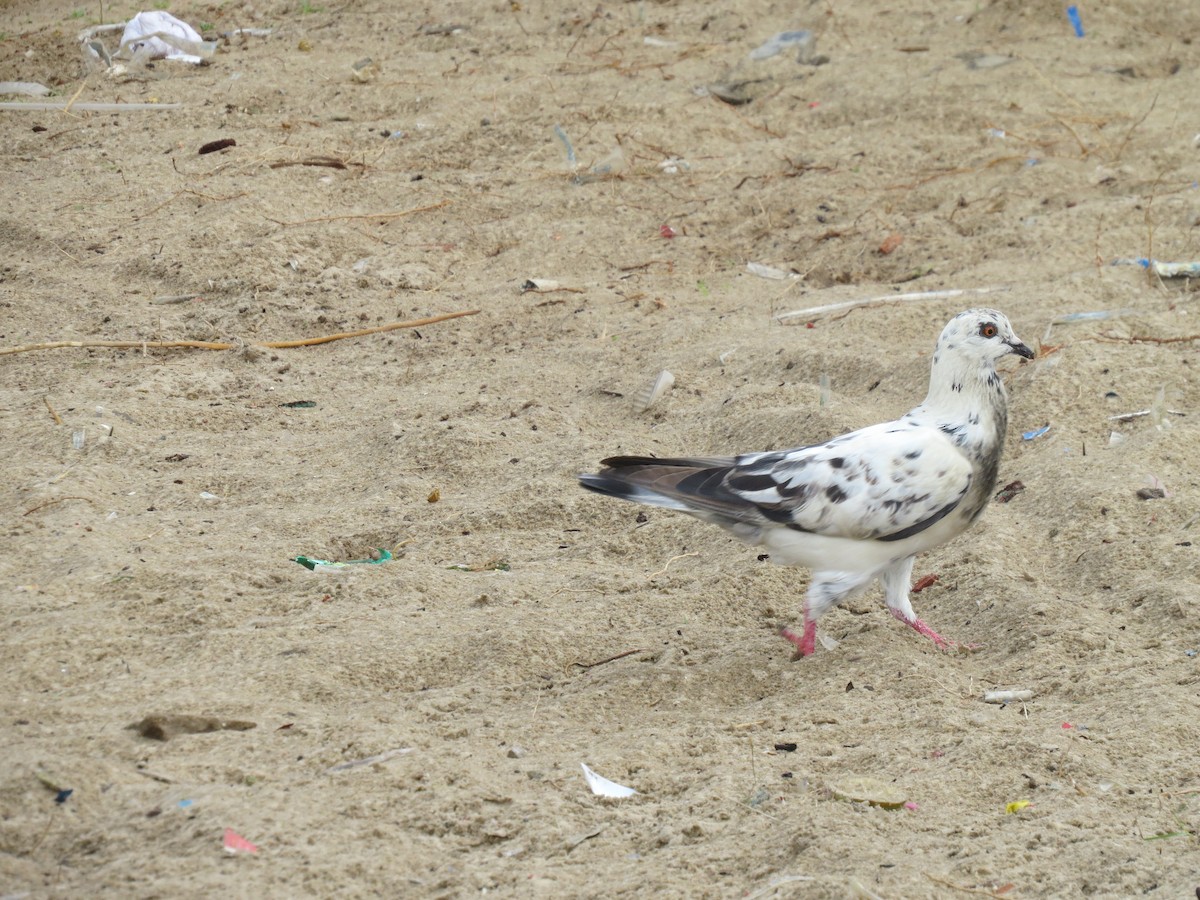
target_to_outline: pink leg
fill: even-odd
[[[815,640],[816,622],[806,619],[802,636],[798,635],[788,627],[781,628],[780,635],[795,645],[796,649],[793,659],[799,659],[813,654],[815,650]]]
[[[918,617],[914,616],[911,620],[906,618],[898,609],[890,608],[891,613],[899,620],[933,641],[940,650],[951,650],[959,648],[970,650],[979,649],[979,645],[973,644],[963,644],[943,638]]]

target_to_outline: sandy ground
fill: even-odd
[[[819,2],[171,3],[169,10],[212,35],[242,27],[274,30],[225,40],[208,67],[162,62],[115,78],[86,71],[75,35],[100,17],[97,3],[0,2],[0,79],[44,82],[56,101],[180,103],[178,111],[0,111],[4,207],[0,225],[0,346],[95,340],[232,342],[234,349],[61,348],[0,355],[3,641],[0,681],[0,897],[374,896],[727,897],[1190,896],[1200,883],[1198,504],[1200,390],[1195,283],[1109,263],[1118,258],[1200,259],[1199,6],[1155,1],[1084,4],[1081,40],[1056,2]],[[821,620],[832,647],[796,663],[775,630],[798,621],[807,573],[773,567],[719,531],[684,517],[589,495],[573,479],[611,453],[717,454],[800,445],[901,413],[922,398],[933,340],[952,313],[981,303],[1004,310],[1039,359],[1003,365],[1013,416],[1000,480],[1026,486],[961,539],[918,560],[916,575],[939,576],[914,602],[931,626],[980,650],[946,655],[887,615],[877,591]],[[983,289],[994,293],[884,305],[781,325],[779,312],[904,292]],[[474,316],[294,349],[257,347],[467,310]],[[910,803],[896,811],[837,798],[849,776],[881,780]],[[811,57],[747,58],[771,34],[803,27],[817,35]],[[128,727],[156,714],[255,724],[206,734]],[[378,547],[396,558],[339,574],[309,571],[291,558],[364,559]],[[579,763],[640,792],[619,802],[589,793]],[[663,368],[677,383],[647,412],[634,405]],[[1031,689],[1031,702],[988,706],[984,689]],[[225,828],[256,844],[258,853],[226,853]],[[1055,316],[1100,310],[1117,316],[1050,326]],[[521,293],[532,278],[558,281],[561,291]],[[379,71],[360,84],[352,64],[367,56]],[[105,4],[106,21],[127,19],[136,5]],[[752,275],[749,262],[790,273],[784,281]]]

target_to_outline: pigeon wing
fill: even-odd
[[[966,495],[972,480],[973,467],[955,443],[938,428],[888,423],[853,432],[823,444],[777,453],[764,453],[741,456],[722,478],[722,488],[740,501],[743,521],[771,522],[822,535],[863,540],[900,540],[923,531],[953,511]]]

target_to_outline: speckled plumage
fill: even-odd
[[[882,580],[888,607],[895,616],[943,647],[949,644],[916,617],[907,595],[915,555],[960,535],[980,516],[994,490],[1007,422],[1007,397],[994,363],[1009,353],[1032,359],[1034,353],[1017,338],[1006,316],[992,309],[972,309],[959,314],[946,325],[936,346],[926,400],[899,419],[850,432],[823,443],[785,451],[753,453],[727,458],[684,458],[616,457],[604,460],[600,473],[580,475],[582,487],[612,496],[680,511],[724,528],[751,545],[764,547],[777,564],[806,566],[814,571],[805,605],[804,633],[783,632],[803,656],[813,653],[816,620],[833,605],[864,590],[876,577]]]

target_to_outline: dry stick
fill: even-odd
[[[1099,336],[1087,339],[1083,339],[1070,343],[1081,343],[1090,341],[1106,343],[1132,343],[1167,344],[1190,342],[1200,340],[1200,334],[1163,338],[1149,336],[1133,336],[1126,338],[1114,338]]]
[[[22,516],[27,516],[36,511],[43,508],[54,504],[71,500],[82,500],[91,503],[95,503],[90,498],[79,496],[66,496],[50,500],[33,507],[25,512]]]
[[[931,881],[956,890],[968,893],[985,895],[991,897],[997,897],[1002,896],[991,890],[974,888],[956,884],[947,880],[938,878],[928,873],[925,873],[926,877]]]
[[[1154,261],[1153,248],[1154,225],[1151,216],[1154,201],[1157,195],[1157,190],[1165,172],[1160,171],[1151,187],[1150,197],[1147,202],[1144,217],[1147,233],[1146,260]],[[1152,282],[1154,272],[1152,267],[1147,267],[1147,280]]]
[[[60,426],[64,424],[59,415],[50,403],[48,397],[43,397],[44,402],[56,424]]]
[[[0,349],[0,355],[9,355],[24,352],[65,348],[165,349],[176,348],[187,348],[213,350],[232,350],[235,344],[182,340],[180,341],[62,341],[25,345]]]
[[[1129,129],[1117,150],[1116,154],[1111,163],[1114,167],[1119,163],[1120,159],[1134,132],[1148,117],[1155,107],[1160,94],[1156,92],[1155,96],[1150,106],[1142,116]]]
[[[276,220],[270,220],[287,227],[323,222],[357,220],[395,219],[417,213],[442,208],[451,204],[451,200],[447,199],[437,203],[425,206],[413,208],[398,212],[375,214],[357,214],[319,217],[289,222],[283,222]]]
[[[1009,291],[1007,286],[996,286],[970,289],[954,289],[887,295],[826,305],[779,314],[773,317],[778,321],[796,318],[812,319],[832,312],[897,303],[951,298],[971,294],[983,294]]]
[[[68,114],[71,108],[87,84],[87,78],[85,77],[80,86],[63,108],[63,113]]]
[[[1087,157],[1090,152],[1079,135],[1071,125],[1058,116],[1050,114],[1050,118],[1069,131],[1076,141],[1080,148],[1083,157]]]
[[[659,575],[664,574],[672,563],[677,560],[692,557],[697,557],[701,554],[697,552],[690,552],[671,557],[667,562],[662,569],[647,576],[646,575],[647,580],[651,580]]]
[[[165,349],[186,348],[208,350],[229,350],[241,345],[233,343],[179,340],[175,341],[61,341],[4,348],[0,348],[0,355],[9,355],[28,351],[68,348]],[[478,314],[481,310],[468,310],[433,316],[421,319],[405,321],[363,330],[292,341],[258,342],[251,345],[271,349],[283,349],[320,344],[338,340],[433,324],[450,319]]]
[[[275,169],[294,166],[326,167],[343,170],[348,167],[346,162],[335,157],[319,156],[298,160],[281,160],[269,164],[269,168]],[[356,165],[366,166],[361,163],[352,163]]]
[[[599,666],[634,654],[648,651],[643,648],[639,648],[620,653],[602,660],[592,663],[588,663],[574,662],[572,665],[587,669]]]
[[[409,328],[432,324],[451,319],[478,314],[481,310],[469,310],[438,315],[418,320],[411,320],[362,330],[293,341],[267,342],[261,342],[254,345],[273,349],[286,349],[303,346],[310,346],[338,340],[382,333],[404,328]]]

